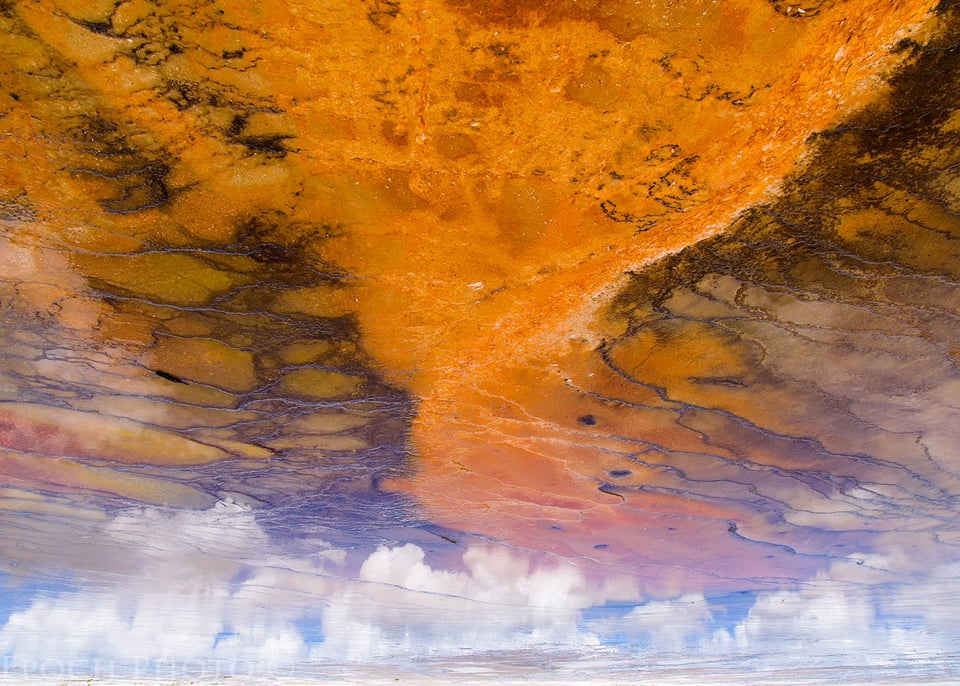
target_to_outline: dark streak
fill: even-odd
[[[293,138],[296,136],[284,134],[269,135],[240,137],[236,140],[250,150],[256,152],[268,153],[272,155],[283,156],[292,151],[284,145],[285,141]]]
[[[168,381],[180,384],[187,385],[188,382],[168,372],[162,370],[156,369],[152,370],[154,374]]]
[[[456,540],[443,534],[432,531],[428,529],[423,529],[429,533],[442,539],[443,540],[455,545],[459,543]]]
[[[656,221],[647,217],[632,214],[618,210],[615,202],[611,200],[605,200],[600,203],[600,208],[604,215],[611,220],[618,223],[626,223],[635,224],[637,232],[647,231],[655,225]]]
[[[694,383],[700,384],[722,386],[733,388],[748,388],[747,384],[737,379],[726,377],[690,377],[689,380]]]
[[[111,37],[117,37],[110,22],[104,21],[86,21],[73,19],[72,21],[86,29],[96,34]]]
[[[613,486],[609,484],[603,484],[598,487],[598,491],[603,493],[609,495],[616,497],[622,500],[622,501],[626,501],[626,498],[624,496],[609,489]]]

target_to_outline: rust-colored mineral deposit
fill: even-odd
[[[796,327],[829,320],[897,337],[919,330],[848,301],[825,305],[827,276],[851,273],[835,260],[745,256],[726,243],[661,272],[663,293],[640,283],[645,266],[717,236],[752,208],[773,203],[810,160],[811,137],[893,97],[887,79],[938,38],[931,0],[784,2],[765,0],[521,0],[363,0],[339,2],[224,0],[15,0],[0,3],[0,305],[2,313],[0,384],[0,481],[21,487],[109,495],[194,508],[229,488],[257,498],[311,492],[341,473],[311,467],[392,445],[404,463],[376,476],[376,488],[409,496],[420,517],[447,527],[647,574],[654,592],[724,584],[727,578],[797,577],[820,568],[826,513],[838,516],[840,483],[876,480],[902,460],[892,450],[882,411],[834,386],[811,383],[805,355],[836,361],[860,382],[850,341],[798,333]],[[934,225],[952,220],[890,193],[845,220],[836,233],[847,250],[881,261],[878,244],[902,235],[891,211]],[[754,274],[694,267],[728,258],[794,280],[776,289]],[[894,256],[900,263],[945,270],[953,251],[935,265],[915,241]],[[786,224],[758,234],[753,247],[800,245]],[[844,179],[829,179],[803,193],[832,193]],[[849,528],[869,528],[851,506]],[[917,472],[917,489],[928,489],[935,477]],[[865,450],[876,459],[868,464],[849,457]],[[216,480],[203,465],[225,464]]]

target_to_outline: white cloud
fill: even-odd
[[[633,608],[621,616],[600,618],[590,623],[591,629],[606,637],[616,637],[617,641],[627,645],[662,654],[666,652],[681,652],[704,638],[709,630],[709,625],[713,617],[706,599],[702,594],[688,594],[675,599],[650,602]]]
[[[206,511],[168,511],[144,508],[124,512],[106,522],[92,545],[101,557],[118,561],[118,572],[105,577],[81,579],[80,590],[36,598],[29,607],[14,613],[0,631],[0,652],[10,665],[39,665],[51,654],[64,661],[145,664],[225,661],[277,666],[292,665],[313,659],[365,662],[389,656],[450,655],[533,646],[579,647],[598,642],[576,626],[581,607],[636,592],[623,584],[594,585],[571,563],[534,564],[528,554],[487,546],[468,547],[459,570],[432,568],[418,545],[382,546],[367,556],[355,576],[350,576],[346,553],[316,541],[316,553],[306,557],[285,555],[269,538],[248,507],[225,501]],[[309,640],[303,631],[304,623],[315,626],[323,641]]]
[[[697,593],[609,612],[584,610],[609,603],[638,602],[636,586],[625,578],[595,579],[570,562],[491,545],[468,546],[458,565],[435,566],[423,549],[412,544],[379,547],[351,564],[347,553],[317,540],[310,555],[288,555],[268,537],[250,508],[223,501],[206,512],[133,509],[109,519],[89,544],[103,559],[116,562],[117,572],[84,577],[75,591],[36,597],[28,607],[13,613],[0,631],[0,654],[9,666],[38,666],[55,654],[61,663],[89,664],[183,665],[243,673],[322,663],[405,664],[419,660],[494,660],[506,651],[584,655],[600,650],[605,642],[616,643],[627,663],[641,653],[655,665],[676,660],[735,660],[760,669],[809,665],[890,665],[906,654],[934,661],[960,642],[960,626],[954,601],[960,567],[943,564],[930,571],[922,584],[880,584],[902,560],[900,555],[857,557],[795,590],[763,592],[741,619],[720,627],[709,600]],[[870,583],[851,581],[855,570],[866,567]]]
[[[576,649],[599,643],[597,638],[577,627],[581,609],[591,604],[591,584],[580,570],[568,563],[534,564],[527,554],[484,546],[470,547],[463,556],[463,570],[455,571],[432,568],[426,561],[424,551],[416,545],[408,544],[394,547],[381,546],[365,560],[358,574],[358,581],[330,599],[330,606],[324,615],[326,642],[315,650],[326,656],[347,655],[356,660],[365,661],[405,655],[443,656],[531,647]]]
[[[954,646],[960,643],[960,623],[954,606],[959,577],[948,566],[932,572],[926,579],[894,583],[853,583],[845,579],[833,579],[826,575],[804,582],[799,589],[760,593],[746,617],[730,630],[725,641],[717,641],[717,632],[699,647],[704,654],[709,654],[711,643],[728,657],[740,659],[744,665],[762,669],[821,668],[906,668],[920,670],[938,665],[957,667]],[[938,579],[940,572],[949,575]]]
[[[408,544],[393,548],[382,546],[366,559],[357,577],[362,581],[381,583],[410,590],[454,596],[476,601],[510,606],[551,609],[576,609],[590,606],[597,600],[602,602],[608,598],[592,598],[591,589],[583,572],[570,563],[558,562],[552,565],[532,566],[528,555],[488,546],[470,546],[463,556],[465,571],[459,572],[432,569],[424,562],[425,554],[418,546]]]
[[[291,624],[301,611],[282,587],[257,593],[239,593],[233,580],[245,567],[273,564],[276,556],[250,508],[223,501],[210,510],[169,512],[146,508],[127,511],[107,522],[91,545],[102,556],[116,561],[118,572],[79,580],[83,590],[36,598],[28,608],[13,613],[0,631],[0,651],[9,666],[34,666],[49,663],[51,655],[63,663],[133,664],[202,662],[213,659],[290,661],[307,656],[306,646]]]

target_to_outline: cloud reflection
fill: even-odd
[[[387,664],[424,669],[451,659],[497,664],[510,655],[563,653],[574,670],[601,651],[611,667],[630,665],[641,656],[646,664],[664,667],[722,662],[760,669],[797,669],[815,666],[897,668],[905,659],[957,666],[951,647],[960,637],[960,622],[948,608],[960,566],[943,564],[923,583],[852,583],[846,563],[794,589],[709,597],[692,592],[670,599],[643,599],[629,582],[592,579],[569,561],[536,559],[528,552],[487,545],[468,546],[458,566],[439,567],[417,544],[382,545],[373,550],[346,551],[315,540],[311,553],[286,554],[266,535],[253,509],[223,500],[209,510],[192,512],[137,508],[110,517],[88,545],[105,559],[116,561],[118,572],[77,574],[72,590],[40,592],[10,616],[0,632],[0,652],[8,669],[58,671],[68,664],[95,671],[106,664],[115,670],[245,671],[244,664],[262,674],[277,670],[306,672],[337,664]],[[894,574],[874,561],[875,575]]]

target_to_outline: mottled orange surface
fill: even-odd
[[[615,35],[590,22],[552,21],[549,10],[503,21],[496,13],[484,26],[538,55],[544,70],[534,77],[516,67],[519,101],[505,100],[506,118],[482,123],[474,137],[483,169],[455,174],[423,170],[430,207],[384,223],[381,238],[396,238],[395,247],[369,261],[366,235],[349,234],[335,260],[356,274],[371,274],[372,284],[358,299],[367,345],[395,381],[414,390],[420,401],[413,431],[416,475],[395,486],[415,495],[435,520],[535,548],[547,546],[563,554],[604,559],[592,546],[603,543],[635,571],[638,558],[665,567],[677,562],[715,574],[758,576],[798,569],[801,563],[733,553],[725,522],[757,519],[745,508],[708,506],[683,496],[613,494],[600,489],[605,469],[643,440],[680,451],[709,451],[703,435],[681,427],[652,391],[640,399],[596,363],[593,352],[606,333],[620,333],[617,322],[604,322],[596,315],[628,270],[722,229],[738,211],[766,197],[801,158],[806,137],[883,93],[876,76],[891,65],[890,47],[926,14],[929,4],[895,4],[878,13],[873,4],[824,6],[817,20],[806,23],[778,17],[766,3],[690,3],[655,7],[633,36]],[[702,367],[723,375],[725,347],[707,334],[663,355],[669,374],[682,379]],[[644,409],[604,401],[590,394],[637,401]],[[671,591],[668,573],[657,567],[663,591]],[[587,414],[598,419],[595,430],[576,421]],[[662,531],[662,537],[638,534],[638,530]],[[547,536],[550,527],[563,527],[564,534]],[[665,513],[684,516],[666,523]]]
[[[534,548],[603,558],[594,545],[610,545],[610,562],[642,557],[667,591],[672,579],[659,565],[684,564],[708,576],[777,574],[783,561],[758,555],[746,562],[729,554],[731,520],[763,527],[763,517],[736,503],[721,505],[664,493],[617,494],[603,487],[604,472],[645,445],[692,453],[708,450],[704,433],[677,421],[677,409],[654,391],[627,384],[596,358],[596,348],[627,325],[604,311],[629,271],[719,232],[745,209],[771,196],[802,159],[810,136],[885,95],[884,77],[902,60],[901,42],[917,34],[934,3],[926,1],[787,3],[764,0],[595,2],[182,2],[7,2],[6,87],[17,99],[4,111],[0,187],[14,221],[0,265],[16,293],[16,313],[48,312],[52,326],[93,348],[79,367],[63,357],[17,352],[23,368],[88,384],[95,395],[163,399],[153,405],[133,405],[131,421],[178,430],[175,403],[239,413],[244,394],[272,393],[309,402],[349,398],[368,381],[342,361],[304,369],[293,351],[263,354],[253,336],[204,320],[203,307],[261,283],[266,264],[294,251],[315,270],[337,271],[338,283],[277,276],[280,287],[231,301],[234,311],[320,318],[356,317],[362,350],[380,377],[416,399],[410,446],[412,474],[387,486],[411,495],[433,521]],[[699,375],[735,375],[743,361],[707,330],[668,350],[639,339],[616,350],[622,368],[657,363],[663,386]],[[255,444],[204,419],[190,436],[211,453],[259,461],[297,442],[272,436]],[[46,425],[21,408],[4,412],[12,449]],[[148,464],[177,465],[192,461],[171,442],[168,454],[141,454]],[[95,399],[65,397],[70,411],[118,411]],[[38,438],[35,446],[49,457],[85,456]],[[268,246],[245,254],[218,252],[252,237]],[[671,535],[690,542],[682,555],[668,548]],[[336,342],[303,360],[339,354]],[[10,343],[31,351],[42,344],[27,338]],[[266,229],[249,218],[281,217]],[[94,476],[78,475],[70,483],[98,484]],[[124,303],[86,292],[89,284]],[[544,539],[553,526],[567,533]],[[173,502],[195,503],[195,492]]]

